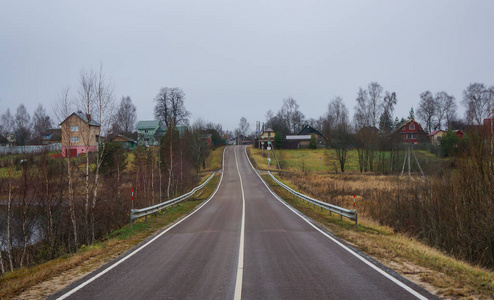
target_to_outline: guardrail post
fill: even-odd
[[[130,217],[130,228],[132,231],[133,227],[133,213],[131,210]]]
[[[358,219],[358,215],[356,213],[355,220],[355,228],[359,227],[358,226],[358,221],[357,223]]]

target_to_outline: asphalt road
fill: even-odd
[[[53,298],[67,297],[71,299],[271,299],[416,299],[421,297],[430,298],[430,294],[408,283],[404,279],[387,273],[313,225],[275,197],[259,178],[248,161],[244,145],[226,148],[223,176],[220,186],[213,198],[193,214],[146,244],[97,271],[52,297]]]

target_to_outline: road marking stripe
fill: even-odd
[[[187,216],[177,222],[153,238],[143,245],[109,267],[78,286],[71,290],[66,293],[58,298],[56,299],[64,299],[68,297],[108,272],[134,255],[146,247],[160,237],[179,224],[187,219],[198,211],[210,201],[215,195],[221,185],[224,173],[225,157],[226,149],[229,147],[226,147],[223,152],[222,175],[221,173],[220,181],[216,189],[213,193],[208,200],[203,203],[195,210]]]
[[[243,275],[244,251],[244,243],[245,221],[245,196],[243,187],[242,178],[239,168],[236,148],[235,146],[234,150],[237,168],[238,173],[240,178],[240,182],[242,195],[242,215],[241,228],[239,248],[238,264],[236,282],[235,289],[234,300],[240,300],[241,298]]]
[[[270,189],[262,177],[258,173],[253,166],[248,157],[247,152],[245,146],[245,153],[246,157],[250,164],[252,168],[262,182],[275,198],[303,220],[318,231],[344,249],[375,270],[396,284],[404,289],[411,294],[419,299],[424,300],[428,299],[397,279],[381,269],[360,255],[337,240],[323,231],[319,228],[310,222],[303,216],[295,210],[290,206],[275,193]]]

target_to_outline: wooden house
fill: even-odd
[[[130,138],[123,135],[116,135],[109,141],[114,142],[121,143],[124,149],[128,149],[132,150],[134,149],[137,142],[134,140]]]
[[[420,124],[413,119],[410,119],[398,127],[394,132],[394,134],[400,136],[403,143],[408,143],[417,144],[424,141],[428,136],[422,128]]]

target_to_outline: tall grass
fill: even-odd
[[[423,179],[417,176],[409,180],[408,177],[351,175],[338,176],[334,175],[319,176],[315,175],[291,174],[283,175],[297,185],[301,191],[324,201],[349,208],[352,206],[353,194],[357,196],[357,209],[359,214],[370,217],[380,223],[391,227],[396,231],[415,236],[432,246],[459,258],[494,270],[494,157],[487,138],[479,136],[471,139],[471,144],[463,156],[447,165],[443,163],[443,170]]]
[[[494,159],[480,139],[477,144],[472,144],[466,156],[456,162],[457,169],[445,173],[441,176],[429,178],[423,181],[410,182],[400,185],[394,192],[376,191],[373,196],[375,202],[380,204],[370,208],[370,214],[384,224],[391,226],[397,230],[410,233],[418,236],[430,244],[458,257],[494,269]]]

